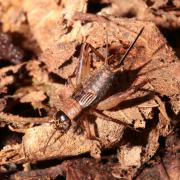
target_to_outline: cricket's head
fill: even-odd
[[[62,111],[61,110],[57,111],[54,115],[54,119],[60,122],[61,123],[63,123],[69,120],[69,117]]]
[[[67,131],[70,127],[71,126],[71,122],[69,118],[63,111],[60,110],[58,111],[54,114],[52,123],[56,126],[55,127],[63,131]]]
[[[66,129],[70,127],[71,123],[71,121],[74,121],[78,116],[81,113],[82,109],[82,108],[78,102],[74,99],[70,97],[66,99],[65,99],[61,106],[61,108],[54,114],[53,119],[53,123],[58,127],[64,127]]]

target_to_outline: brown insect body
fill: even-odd
[[[55,114],[55,118],[56,124],[58,121],[58,124],[66,122],[67,122],[68,119],[71,122],[79,118],[76,118],[82,113],[85,108],[91,107],[96,105],[104,99],[107,95],[109,91],[113,84],[116,72],[120,70],[118,69],[114,70],[109,66],[107,62],[108,58],[106,59],[100,55],[99,54],[90,44],[84,44],[84,49],[83,53],[88,53],[88,51],[86,45],[91,48],[92,51],[102,59],[105,60],[105,65],[96,70],[85,79],[84,82],[80,82],[80,85],[69,98],[65,99],[63,99],[63,105],[59,111]],[[142,32],[144,28],[142,28],[135,39],[126,52],[119,62],[119,66],[121,64],[128,54]],[[87,54],[85,54],[83,58],[83,56],[79,59],[83,61],[83,59],[87,58]]]
[[[109,67],[107,66],[102,66],[102,67],[94,72],[82,83],[80,87],[73,92],[72,96],[63,100],[64,101],[63,105],[64,104],[61,108],[61,111],[64,112],[67,117],[71,120],[75,120],[76,118],[85,108],[90,107],[96,104],[102,100],[107,94],[113,83],[115,73],[111,71]]]

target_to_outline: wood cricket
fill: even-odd
[[[88,138],[92,138],[92,137],[88,123],[87,114],[88,113],[107,121],[112,121],[123,124],[124,126],[132,128],[130,125],[120,121],[112,118],[100,112],[103,110],[107,110],[117,106],[121,102],[135,92],[138,88],[143,86],[143,84],[137,85],[128,89],[128,90],[122,93],[120,92],[111,96],[106,98],[108,92],[113,84],[116,73],[121,70],[121,65],[133,47],[136,42],[143,31],[144,26],[139,32],[134,40],[126,51],[125,53],[118,63],[118,67],[114,69],[108,63],[112,56],[104,58],[91,44],[85,43],[82,45],[79,64],[78,69],[76,76],[76,85],[77,87],[69,98],[63,99],[63,97],[61,98],[63,106],[54,115],[53,122],[56,126],[56,128],[64,132],[65,132],[69,129],[71,125],[76,124],[82,123],[86,131]],[[100,60],[104,61],[104,65],[90,74],[90,60],[88,54],[90,49]]]

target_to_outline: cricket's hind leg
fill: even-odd
[[[87,79],[90,73],[91,62],[90,49],[101,61],[105,62],[105,65],[108,65],[108,61],[112,58],[111,56],[106,58],[100,53],[90,44],[85,42],[86,43],[83,43],[81,47],[79,60],[76,68],[69,79],[75,75],[76,77],[76,84],[75,88],[76,88],[80,87],[82,83],[83,83],[85,79]],[[107,54],[106,57],[108,54],[108,50],[107,50]],[[106,44],[106,50],[107,48],[107,46]],[[71,82],[70,80],[67,81]],[[71,85],[73,84],[71,83],[70,83]]]
[[[79,63],[78,63],[76,71],[77,71],[76,76],[76,86],[77,86],[81,85],[84,80],[89,76],[90,72],[90,64],[91,64],[90,60],[89,51],[88,52],[89,48],[89,44],[85,43],[83,43],[80,51]]]
[[[73,88],[71,89],[75,90],[80,87],[81,87],[82,84],[85,79],[89,76],[90,70],[90,65],[91,63],[89,55],[89,44],[85,43],[83,43],[80,50],[80,56],[75,69],[69,77],[68,76],[67,82],[70,88]],[[73,84],[72,79],[73,78],[75,77],[75,84]]]
[[[127,128],[129,128],[135,131],[140,132],[132,126],[132,125],[117,119],[116,119],[104,114],[101,112],[95,109],[91,109],[90,112],[91,114],[103,120],[108,121],[114,122],[118,124],[120,124]]]
[[[109,110],[115,107],[121,103],[122,102],[126,100],[132,95],[140,89],[151,80],[145,80],[140,83],[140,84],[132,86],[130,88],[123,92],[116,93],[97,104],[96,109],[99,110]],[[152,91],[150,90],[145,90],[147,91],[152,93]]]
[[[105,64],[106,66],[108,63],[108,61],[110,57],[103,58],[105,57],[95,49],[91,44],[87,43],[83,43],[83,45],[82,45],[80,54],[79,63],[77,67],[76,80],[76,84],[78,85],[82,83],[89,75],[90,74],[90,70],[91,60],[90,53],[89,49],[90,50],[102,61],[106,63]],[[108,52],[107,53],[108,55]]]
[[[135,85],[124,92],[121,92],[117,93],[102,101],[96,106],[96,109],[92,109],[91,108],[90,113],[96,116],[97,117],[101,118],[102,120],[111,121],[120,124],[124,125],[124,126],[134,130],[137,131],[133,126],[133,125],[123,122],[117,119],[115,119],[104,114],[100,111],[107,110],[109,110],[116,107],[121,103],[129,98],[129,96],[133,95],[137,90],[142,89],[143,86],[149,82],[149,80],[145,80],[140,83],[141,84]],[[150,90],[145,90],[144,88],[144,91],[149,91],[147,92],[152,93],[152,91]]]

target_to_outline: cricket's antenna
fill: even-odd
[[[123,56],[120,60],[119,65],[121,65],[124,60],[127,56],[133,47],[136,42],[143,31],[144,29],[144,27],[142,27],[138,34],[127,50]]]
[[[108,54],[109,56],[108,47],[108,37],[107,24],[106,25],[106,30],[105,28],[106,38],[105,42],[106,44],[106,54],[105,61],[105,65],[108,65]]]

